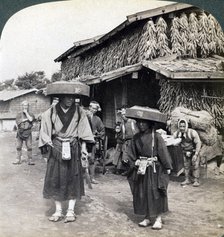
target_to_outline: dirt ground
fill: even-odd
[[[178,236],[188,237],[192,236],[207,237],[224,237],[224,175],[215,176],[213,170],[208,170],[207,179],[205,176],[206,171],[202,168],[202,183],[200,187],[194,189],[192,186],[182,187],[180,185],[181,178],[177,178],[171,177],[171,181],[169,187],[169,213],[164,216],[164,225],[162,230],[158,231],[153,230],[149,227],[145,228],[138,227],[138,222],[142,220],[142,216],[137,216],[133,214],[132,199],[129,186],[125,177],[115,175],[109,172],[104,175],[100,174],[98,178],[99,184],[94,185],[93,190],[86,188],[86,195],[82,200],[78,202],[75,210],[78,216],[76,222],[66,224],[62,222],[53,223],[48,221],[48,217],[54,212],[54,207],[52,201],[43,199],[42,192],[44,178],[46,167],[46,161],[42,159],[37,147],[37,143],[34,135],[33,144],[35,166],[28,166],[25,154],[21,165],[11,165],[16,156],[15,139],[15,132],[0,133],[0,169],[1,175],[0,190],[1,194],[0,209],[0,237],[12,237],[10,236],[22,237],[75,236],[79,237],[84,236],[117,236],[121,237],[126,236],[153,236],[174,237]],[[63,207],[66,208],[66,202]]]

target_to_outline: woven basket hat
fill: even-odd
[[[89,97],[90,91],[90,87],[87,85],[81,82],[77,81],[59,81],[47,85],[46,94],[46,95],[53,96],[58,97],[56,96],[68,94],[80,96],[85,96]]]
[[[127,108],[126,111],[126,117],[141,120],[145,120],[157,122],[162,123],[166,123],[167,119],[167,115],[160,112],[159,110],[150,108],[149,107],[137,106],[132,106],[134,107]]]

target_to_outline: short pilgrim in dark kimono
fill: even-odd
[[[128,148],[128,156],[131,168],[129,172],[128,179],[132,193],[133,199],[134,213],[145,216],[143,223],[139,223],[140,226],[148,226],[151,220],[155,219],[163,213],[168,211],[167,187],[168,187],[169,178],[168,174],[172,168],[171,159],[164,141],[160,134],[156,132],[152,125],[152,121],[142,120],[137,120],[137,124],[140,130],[140,132],[134,135]],[[144,175],[138,173],[138,166],[136,166],[137,162],[135,162],[141,158],[139,157],[153,158],[157,157],[157,161],[151,162],[147,168]],[[145,130],[141,127],[144,122]],[[155,229],[157,228],[157,224],[155,222]],[[161,226],[161,223],[159,223],[159,230]]]

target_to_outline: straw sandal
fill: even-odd
[[[151,223],[149,219],[145,219],[137,225],[141,226],[139,227],[146,227],[150,225]]]
[[[73,210],[68,209],[67,212],[66,216],[65,217],[64,223],[73,222],[76,220],[76,216]]]
[[[18,165],[22,163],[21,160],[17,159],[11,164]]]
[[[155,223],[153,224],[152,229],[157,230],[161,230],[162,228],[162,220],[160,219],[156,219]]]
[[[61,220],[64,216],[62,213],[62,211],[56,211],[51,217],[50,216],[48,220],[53,222],[57,222]]]

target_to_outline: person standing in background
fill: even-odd
[[[99,183],[95,180],[95,171],[97,162],[96,157],[96,153],[97,149],[101,149],[101,145],[102,145],[105,138],[105,128],[103,123],[99,116],[96,115],[97,112],[102,110],[98,102],[94,101],[91,101],[89,105],[89,110],[87,111],[87,115],[93,134],[95,139],[95,143],[91,144],[89,142],[88,146],[90,151],[89,162],[89,169],[91,181],[91,183],[95,184]]]
[[[191,184],[190,174],[191,170],[191,166],[192,168],[193,182],[193,187],[197,187],[200,185],[199,180],[199,165],[200,159],[199,154],[201,147],[201,141],[198,134],[195,129],[188,128],[188,122],[184,119],[180,119],[178,122],[178,130],[173,134],[174,138],[181,138],[181,143],[180,143],[183,153],[184,161],[185,181],[180,184],[183,185],[187,185]]]
[[[124,176],[126,176],[128,172],[129,165],[126,151],[132,137],[139,131],[136,125],[136,121],[132,119],[126,117],[126,108],[124,105],[119,112],[121,117],[121,121],[120,122],[116,124],[115,130],[116,134],[115,137],[117,142],[116,149],[114,156],[113,165],[115,166],[115,170],[114,173],[116,174],[120,174]]]
[[[28,101],[24,101],[21,103],[22,107],[22,111],[17,114],[16,119],[17,133],[16,137],[17,143],[16,147],[17,151],[17,155],[16,160],[12,163],[16,165],[22,164],[21,163],[22,150],[23,142],[24,142],[26,146],[28,159],[28,165],[32,165],[36,164],[32,161],[32,128],[35,117],[34,116],[29,110],[29,105]]]

